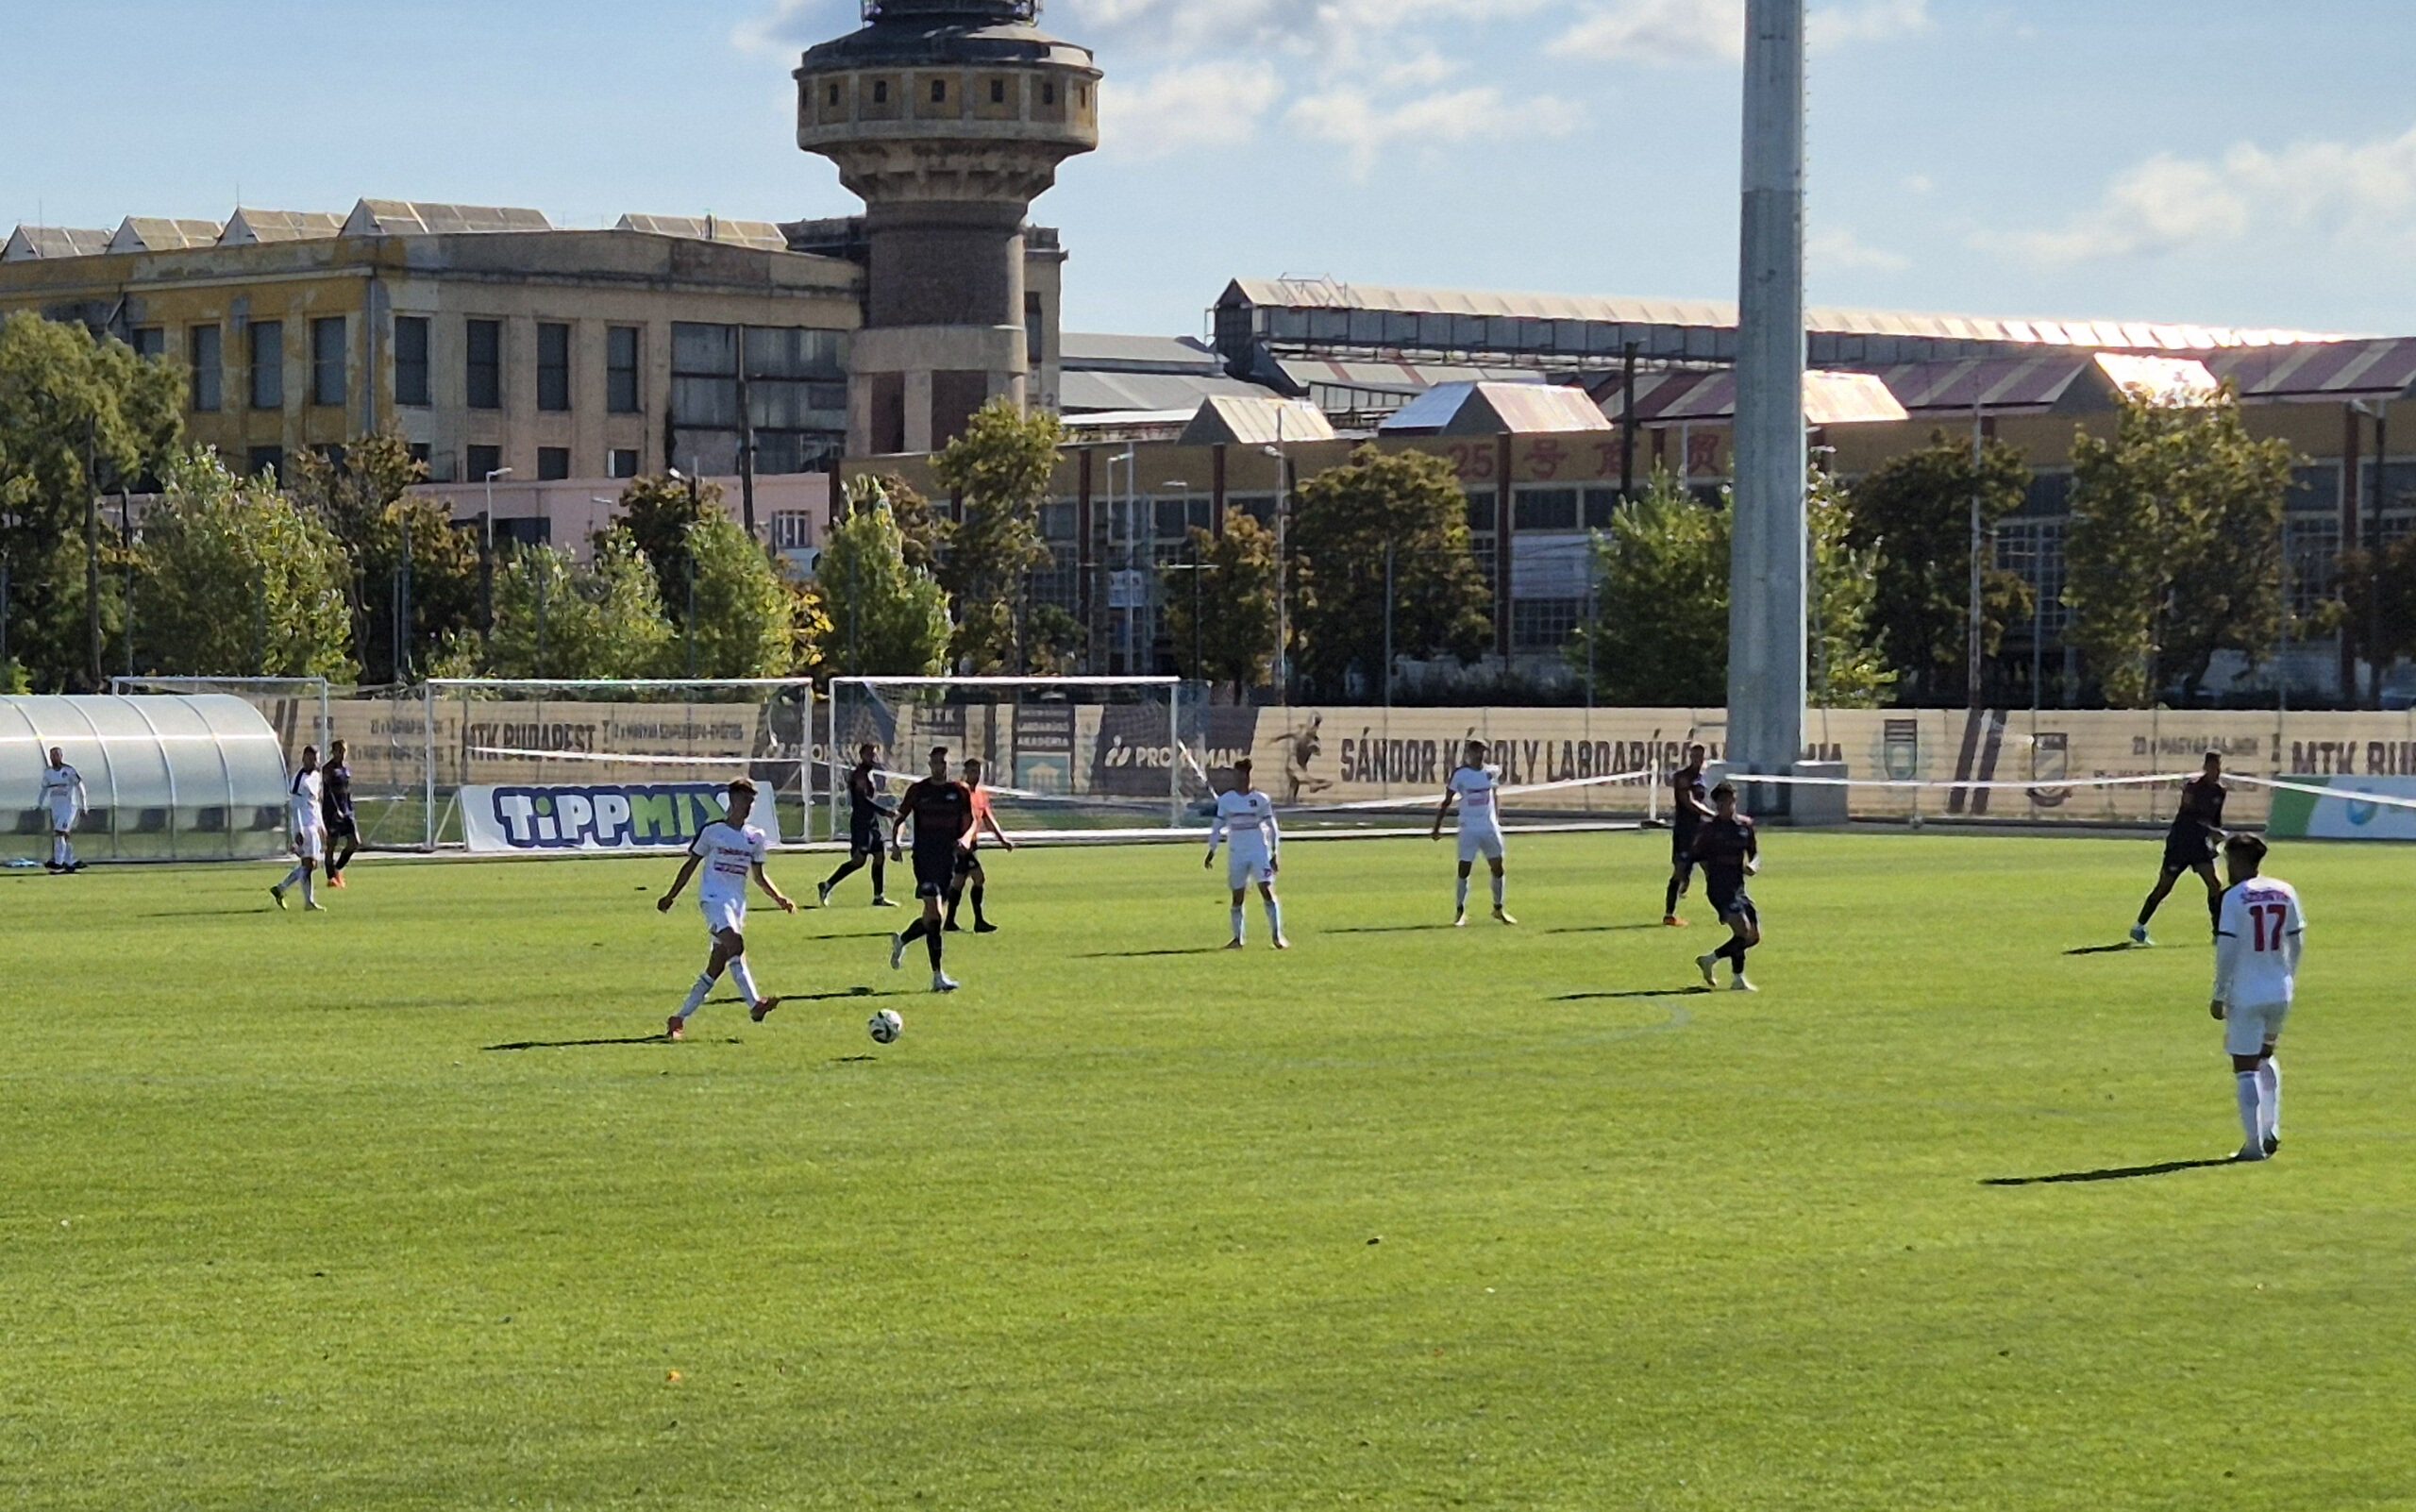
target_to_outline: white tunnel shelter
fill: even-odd
[[[50,748],[57,746],[84,781],[90,808],[75,828],[78,858],[89,861],[265,859],[286,853],[286,775],[282,746],[276,732],[252,704],[238,697],[211,696],[0,697],[0,862],[39,861],[49,854],[49,822],[40,804],[41,777]]]

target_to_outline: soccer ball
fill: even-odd
[[[868,1023],[868,1033],[875,1042],[885,1045],[896,1042],[904,1031],[902,1017],[895,1011],[885,1009],[872,1016]]]

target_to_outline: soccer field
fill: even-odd
[[[1658,928],[1665,835],[1513,836],[1510,902],[1522,926],[1448,929],[1451,850],[1419,841],[1294,844],[1283,876],[1293,951],[1225,954],[1222,884],[1190,846],[1019,852],[992,865],[996,937],[951,936],[952,1000],[925,996],[919,949],[897,975],[860,876],[830,911],[753,915],[750,950],[764,989],[792,999],[764,1025],[716,1000],[678,1046],[655,1039],[703,955],[696,909],[652,911],[672,862],[361,865],[324,916],[269,911],[270,866],[0,878],[8,1177],[0,1202],[0,1505],[45,1508],[2335,1508],[2416,1505],[2416,1136],[2402,850],[2283,845],[2272,868],[2301,886],[2312,920],[2302,1004],[2285,1043],[2285,1151],[2262,1167],[2207,1164],[2240,1144],[2201,910],[2187,879],[2160,919],[2162,949],[2072,953],[2121,940],[2161,852],[2156,839],[1768,834],[1757,996],[1703,992],[1690,962],[1716,932]],[[807,899],[829,857],[775,857],[774,877]],[[904,1039],[876,1048],[864,1021],[883,1005],[905,1015]]]

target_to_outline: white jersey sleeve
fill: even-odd
[[[55,813],[71,808],[79,811],[87,806],[84,785],[79,773],[72,764],[61,764],[59,767],[44,767],[42,784],[42,799],[44,806]]]
[[[768,844],[764,832],[753,826],[737,827],[724,820],[707,824],[691,846],[691,854],[701,859],[699,899],[705,904],[744,901],[752,870],[768,860]]]
[[[2294,888],[2279,880],[2260,877],[2234,887],[2223,896],[2218,925],[2215,1000],[2228,1006],[2289,1005],[2293,1000],[2306,927],[2305,914]]]
[[[290,827],[297,833],[306,833],[320,829],[324,822],[321,802],[321,781],[317,771],[297,771],[290,781]]]
[[[1278,842],[1272,803],[1263,793],[1253,792],[1229,792],[1219,796],[1211,841],[1211,852],[1222,840],[1230,840],[1236,852],[1271,855]]]
[[[1487,830],[1498,828],[1499,820],[1497,803],[1501,769],[1490,765],[1479,768],[1462,767],[1454,771],[1450,781],[1450,791],[1458,797],[1460,807],[1459,824],[1463,830]]]

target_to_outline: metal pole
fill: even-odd
[[[1806,692],[1805,585],[1804,265],[1804,0],[1748,0],[1745,59],[1735,521],[1731,574],[1731,641],[1728,689],[1731,758],[1747,773],[1784,774],[1801,755]],[[1785,794],[1756,794],[1772,808],[1784,808]]]
[[[1385,545],[1384,572],[1384,706],[1389,713],[1393,703],[1394,660],[1394,607],[1396,570],[1396,543],[1389,538]]]
[[[1289,455],[1284,446],[1284,410],[1279,405],[1276,414],[1275,450],[1279,465],[1279,492],[1276,501],[1276,547],[1278,559],[1278,616],[1276,658],[1278,697],[1282,704],[1288,707],[1290,693],[1288,592],[1288,521],[1291,511],[1291,494],[1295,479]]]
[[[98,539],[98,482],[95,473],[95,444],[93,425],[88,420],[85,524],[87,612],[92,685],[96,691],[106,685],[99,593]]]
[[[1636,449],[1636,366],[1639,344],[1630,340],[1623,346],[1621,381],[1622,389],[1620,433],[1620,497],[1623,502],[1634,497]]]
[[[1968,588],[1966,709],[1980,707],[1981,698],[1984,627],[1983,589],[1984,572],[1982,557],[1984,529],[1981,487],[1985,443],[1983,411],[1977,398],[1973,405],[1969,546],[1971,556]]]
[[[434,684],[430,682],[423,686],[424,736],[424,845],[431,852],[436,848],[436,712]]]
[[[2385,481],[2388,457],[2387,401],[2377,402],[2374,413],[2375,443],[2373,474],[2371,526],[2367,533],[2367,558],[2374,570],[2370,575],[2374,587],[2367,594],[2366,658],[2369,664],[2369,708],[2380,711],[2386,669],[2385,642],[2379,588],[2384,543]]]
[[[408,681],[411,675],[412,636],[411,631],[412,551],[410,511],[406,509],[400,515],[401,560],[398,580],[396,632],[397,632],[397,680]]]
[[[124,629],[126,657],[126,675],[130,678],[136,675],[135,642],[136,615],[136,572],[133,558],[133,537],[130,513],[130,492],[121,488],[121,544],[126,554],[125,568],[125,607]]]

